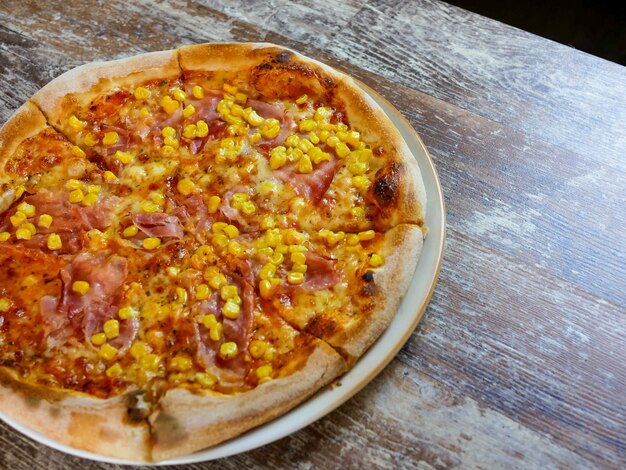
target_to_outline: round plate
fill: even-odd
[[[301,429],[326,415],[341,405],[363,388],[391,361],[413,332],[421,318],[432,295],[440,271],[445,237],[445,213],[442,191],[434,165],[423,143],[408,121],[385,99],[363,83],[357,82],[382,108],[401,133],[417,161],[421,171],[427,197],[426,224],[429,229],[417,268],[407,292],[392,323],[376,342],[338,382],[325,388],[304,403],[278,418],[224,443],[192,454],[161,462],[154,465],[188,464],[222,458],[254,449],[280,439]],[[66,453],[93,460],[119,464],[137,464],[135,462],[107,457],[73,448],[59,443],[1,414],[0,418],[23,434],[41,443]]]

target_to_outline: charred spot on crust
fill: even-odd
[[[366,282],[369,283],[374,281],[374,278],[373,271],[369,270],[362,275],[362,279]]]
[[[289,62],[290,59],[292,54],[288,51],[282,51],[284,52],[280,52],[276,57],[276,61],[279,63],[285,63]]]
[[[380,169],[376,175],[374,183],[372,186],[372,194],[375,200],[381,208],[386,208],[394,205],[398,202],[400,189],[401,177],[403,170],[404,170],[403,165],[397,162],[393,162],[392,164],[385,168]]]
[[[323,317],[314,317],[309,324],[306,329],[308,333],[321,338],[328,338],[333,336],[337,332],[338,328],[335,320],[331,318]]]
[[[364,285],[361,291],[361,294],[366,297],[370,297],[375,296],[378,292],[379,291],[378,286],[373,282],[371,282]]]

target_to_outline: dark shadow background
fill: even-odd
[[[444,0],[449,3],[541,36],[626,66],[626,0],[569,0]]]

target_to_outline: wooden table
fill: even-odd
[[[83,63],[206,41],[269,41],[288,46],[352,74],[380,92],[406,116],[424,140],[438,168],[447,204],[447,244],[440,280],[423,321],[394,361],[365,389],[334,412],[304,430],[265,447],[206,465],[191,465],[187,468],[398,468],[625,468],[626,454],[626,69],[608,62],[437,1],[321,1],[228,2],[162,1],[155,4],[112,0],[88,7],[80,2],[0,1],[0,124],[35,91],[63,71]],[[111,467],[83,460],[43,447],[0,423],[0,469],[93,469]]]

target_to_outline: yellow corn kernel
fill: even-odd
[[[260,222],[260,227],[265,230],[267,229],[274,228],[275,226],[275,222],[274,218],[270,215],[266,215],[264,216],[263,216]]]
[[[235,102],[241,104],[241,105],[245,104],[248,98],[246,94],[239,92],[238,91],[235,95]]]
[[[241,205],[240,210],[246,215],[251,215],[255,213],[256,212],[256,208],[255,204],[251,201],[246,201]]]
[[[325,121],[329,120],[333,113],[332,109],[331,109],[327,107],[318,107],[315,112],[314,119],[317,121]]]
[[[197,99],[201,99],[204,98],[204,91],[202,87],[198,85],[194,85],[192,89],[192,93],[193,97]]]
[[[266,299],[270,297],[271,293],[272,285],[270,281],[266,279],[264,279],[259,282],[259,290],[261,297]]]
[[[53,250],[58,250],[62,248],[62,241],[59,235],[55,233],[51,233],[48,237],[47,241],[47,245],[48,249]]]
[[[288,251],[289,253],[304,252],[308,251],[308,249],[306,246],[302,245],[291,245],[288,247]]]
[[[307,173],[311,173],[313,169],[311,159],[306,155],[301,158],[298,161],[295,166],[295,170],[296,172],[305,174]]]
[[[236,343],[234,342],[225,342],[220,346],[220,350],[219,352],[220,356],[224,359],[230,359],[236,356],[238,352],[238,348]]]
[[[36,210],[34,206],[24,201],[17,206],[17,210],[23,213],[28,217],[34,217]]]
[[[277,252],[276,252],[271,255],[270,260],[271,263],[277,266],[281,264],[284,260],[284,254]]]
[[[107,170],[107,171],[104,172],[104,180],[109,183],[118,180],[117,176],[112,172]]]
[[[214,341],[218,341],[222,338],[223,332],[223,327],[222,323],[217,322],[209,328],[209,337]]]
[[[175,292],[175,298],[177,302],[183,304],[187,302],[187,290],[181,287],[176,287]]]
[[[245,120],[253,127],[257,127],[264,123],[265,119],[257,114],[257,112],[253,108],[249,107],[243,110],[243,115]]]
[[[180,355],[174,357],[170,360],[169,367],[174,370],[181,371],[186,371],[192,368],[192,359],[186,356]]]
[[[227,223],[223,222],[215,222],[214,224],[213,222],[211,229],[213,233],[217,234],[221,234],[228,225]]]
[[[323,161],[329,161],[331,158],[330,154],[326,152],[324,152],[318,147],[313,147],[308,153],[309,158],[316,164],[318,164],[322,162]]]
[[[271,378],[272,372],[273,374],[272,366],[270,365],[265,365],[261,366],[256,369],[256,374],[257,378],[261,380],[264,379]]]
[[[153,213],[158,211],[159,210],[159,206],[155,203],[153,201],[147,200],[143,200],[140,202],[140,206],[143,212],[148,213]]]
[[[135,341],[132,345],[130,349],[130,353],[135,359],[139,359],[147,354],[152,350],[150,348],[145,342],[141,341]]]
[[[367,163],[362,161],[354,161],[348,164],[348,169],[352,174],[357,175],[362,175],[366,173],[368,171],[369,167]]]
[[[197,130],[196,131],[196,136],[202,138],[207,136],[208,134],[208,126],[206,122],[202,120],[198,120],[195,125],[196,125]]]
[[[351,246],[353,246],[357,245],[360,241],[360,239],[358,235],[356,234],[349,234],[346,238],[346,243]]]
[[[98,139],[92,134],[90,133],[86,135],[83,141],[86,146],[91,147],[95,146],[98,142]]]
[[[183,109],[183,115],[186,119],[187,118],[193,115],[196,111],[196,110],[194,106],[190,104]]]
[[[10,308],[12,304],[11,300],[7,298],[0,298],[0,312],[7,312]]]
[[[195,254],[195,255],[203,260],[207,259],[212,258],[214,253],[212,247],[208,245],[201,245],[196,249]]]
[[[241,204],[242,204],[248,200],[248,195],[244,193],[234,193],[232,198],[231,205],[232,207],[239,208]]]
[[[120,308],[118,312],[118,317],[123,320],[127,320],[133,318],[135,318],[139,316],[139,311],[130,306],[126,306],[121,308]]]
[[[163,153],[163,155],[168,156],[175,152],[175,148],[169,145],[164,145],[161,149]]]
[[[86,153],[79,147],[77,146],[73,146],[71,150],[72,154],[80,158],[84,158],[86,157]]]
[[[330,132],[327,130],[323,130],[321,131],[320,131],[318,136],[317,136],[322,143],[325,143],[330,136]],[[313,138],[309,139],[313,142]]]
[[[196,187],[195,183],[191,180],[187,178],[185,178],[178,181],[177,187],[178,191],[185,196],[190,194],[194,191]]]
[[[276,265],[272,263],[269,263],[264,265],[261,269],[259,273],[259,277],[262,279],[267,280],[275,276],[276,270]]]
[[[372,240],[375,236],[375,234],[374,230],[366,230],[368,231],[359,232],[358,235],[359,240],[363,241]]]
[[[10,233],[5,231],[4,232],[0,232],[0,242],[4,242],[10,239]]]
[[[100,346],[106,342],[107,338],[105,333],[104,332],[100,332],[93,335],[92,335],[90,339],[93,345]]]
[[[287,277],[287,280],[289,284],[296,285],[302,284],[304,281],[304,274],[299,272],[290,272]]]
[[[118,350],[114,347],[109,344],[103,344],[100,348],[98,355],[102,358],[106,360],[112,360],[117,354]]]
[[[24,278],[23,279],[21,283],[24,287],[31,287],[37,284],[38,280],[37,276],[33,275],[29,275]]]
[[[254,359],[258,359],[263,356],[267,349],[267,343],[262,340],[254,340],[250,342],[249,349],[250,354]]]
[[[260,141],[262,137],[263,136],[259,133],[261,132],[255,132],[251,137],[251,143],[254,144]]]
[[[165,195],[161,192],[154,191],[149,193],[149,196],[150,200],[156,204],[160,204],[164,202],[165,200]]]
[[[362,207],[354,207],[350,209],[352,214],[355,218],[361,218],[365,216],[365,209]]]
[[[150,113],[146,107],[142,107],[140,110],[140,112],[141,116],[145,118],[150,116]]]
[[[111,320],[106,321],[103,326],[103,331],[108,339],[113,339],[119,336],[119,321],[114,319],[109,319]]]
[[[204,300],[208,298],[209,297],[211,292],[209,286],[206,284],[199,284],[196,288],[195,296],[197,300]]]
[[[302,252],[296,252],[291,254],[290,258],[293,263],[298,264],[305,264],[306,262],[306,255]]]
[[[216,272],[212,272],[210,267],[205,273],[204,277],[208,282],[210,287],[214,289],[219,289],[226,284],[226,277],[222,273]]]
[[[227,83],[224,83],[223,86],[223,90],[227,93],[233,95],[233,96],[237,94],[238,90],[237,87],[234,86]]]
[[[31,223],[25,223],[19,228],[23,228],[29,230],[31,236],[36,234],[37,232],[36,227]]]
[[[203,373],[200,372],[196,373],[194,377],[197,382],[201,385],[205,387],[212,387],[217,382],[217,378],[213,375],[207,372]]]
[[[75,131],[80,131],[84,129],[86,125],[86,123],[77,118],[75,115],[71,115],[68,120],[68,123],[70,127],[71,128]]]
[[[281,167],[286,163],[287,159],[287,155],[285,147],[281,146],[276,146],[270,153],[270,167],[275,170]]]
[[[242,106],[238,104],[234,103],[233,103],[230,110],[231,115],[240,117],[244,115],[244,110]]]
[[[295,147],[299,144],[300,140],[300,139],[296,134],[288,136],[285,140],[285,145],[289,147]]]
[[[229,245],[229,240],[227,236],[221,233],[219,234],[215,234],[212,239],[212,243],[217,247],[223,248]]]
[[[49,214],[41,214],[39,218],[38,225],[41,227],[48,228],[51,226],[53,219]]]
[[[329,147],[334,148],[341,142],[337,136],[333,135],[329,137],[328,137],[326,141],[326,143]]]
[[[179,272],[180,272],[180,268],[174,266],[170,266],[166,268],[167,273],[170,277],[174,277],[178,276]]]
[[[81,189],[76,189],[72,191],[71,191],[69,195],[69,201],[72,203],[80,203],[84,198],[84,194]]]
[[[178,139],[171,137],[165,137],[163,141],[164,145],[164,147],[171,147],[174,149],[178,148],[178,147],[180,143]]]
[[[175,89],[171,91],[174,98],[175,99],[180,102],[181,102],[185,100],[187,96],[186,94],[183,90],[179,89]]]
[[[384,258],[380,255],[378,254],[372,254],[369,261],[369,265],[374,268],[383,266],[384,262]]]
[[[207,314],[209,315],[204,315],[202,318],[202,322],[204,326],[208,329],[209,329],[214,325],[218,323],[214,314]]]
[[[227,318],[231,319],[235,319],[239,317],[240,313],[240,306],[231,299],[227,300],[222,308],[222,314]]]
[[[208,213],[212,214],[215,213],[218,209],[221,203],[221,198],[218,196],[212,196],[209,198],[208,205]]]
[[[21,211],[17,211],[14,215],[10,217],[10,221],[13,226],[16,227],[20,226],[23,222],[24,223],[27,218],[25,214]]]
[[[138,227],[134,225],[130,225],[123,230],[123,236],[126,238],[134,237],[138,232]]]
[[[90,284],[88,282],[84,281],[74,281],[72,285],[72,290],[77,293],[81,295],[84,295],[88,292],[90,288]]]
[[[290,245],[302,245],[306,241],[306,237],[304,234],[293,229],[288,229],[285,234],[285,242]]]
[[[228,244],[228,253],[236,257],[242,257],[245,255],[245,251],[241,245],[237,242],[233,240],[231,240]]]
[[[350,154],[350,150],[346,144],[342,142],[338,142],[335,146],[335,153],[341,158],[343,158]]]
[[[273,118],[265,120],[260,130],[262,136],[268,139],[272,139],[276,138],[279,134],[281,130],[280,124],[278,120]]]
[[[115,151],[114,158],[124,164],[129,164],[132,160],[132,156],[129,152],[119,151]]]
[[[109,131],[111,132],[106,132],[102,140],[103,145],[108,146],[116,144],[119,140],[119,136],[117,132],[113,131]]]
[[[153,372],[158,370],[161,363],[161,359],[158,355],[151,353],[142,356],[139,360],[139,366],[144,370],[149,371],[153,371]]]
[[[195,139],[197,136],[197,129],[196,125],[192,124],[186,125],[183,131],[183,136],[188,139]]]
[[[85,195],[82,201],[81,200],[82,205],[87,206],[92,206],[96,204],[98,200],[98,194],[92,193],[88,193],[90,194]]]
[[[120,376],[123,372],[121,365],[118,362],[107,369],[105,373],[107,377],[113,379]]]
[[[304,104],[308,99],[308,95],[305,94],[296,99],[296,103],[300,105],[300,104]]]
[[[298,145],[298,148],[304,153],[306,153],[311,150],[314,146],[308,139],[304,138],[305,139],[301,139]]]
[[[173,127],[169,126],[165,126],[161,131],[161,135],[165,138],[170,137],[168,138],[172,138],[176,137],[176,131]]]
[[[369,186],[370,182],[370,181],[366,176],[358,175],[359,176],[354,176],[351,181],[353,186],[357,189],[361,190],[365,189]]]
[[[147,249],[148,250],[152,250],[160,246],[161,242],[160,238],[154,237],[150,237],[143,240],[142,243],[143,248]]]
[[[308,268],[309,267],[305,264],[293,264],[292,268],[292,272],[302,273],[303,274],[307,272]]]
[[[30,240],[31,236],[32,236],[31,232],[28,228],[20,227],[20,228],[16,230],[15,234],[17,239],[20,240]]]
[[[174,100],[169,96],[166,95],[161,99],[160,104],[167,114],[171,114],[173,113],[179,108],[180,104],[178,101]]]
[[[140,86],[138,86],[134,91],[134,97],[139,100],[144,100],[150,97],[150,90],[144,87]]]
[[[296,162],[305,154],[298,148],[289,148],[287,152],[287,160],[290,162]]]

